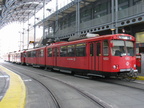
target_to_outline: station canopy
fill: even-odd
[[[46,4],[52,0],[0,0],[0,28],[1,28],[7,24],[15,21],[20,22],[25,22],[33,16],[34,16],[34,13],[36,13],[45,6],[43,5]]]

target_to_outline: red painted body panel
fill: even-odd
[[[21,54],[21,64],[25,64],[26,51],[22,51]]]
[[[45,65],[46,63],[45,55],[46,53],[45,47],[40,48],[36,49],[37,53],[36,62],[35,64],[40,65]],[[43,54],[39,52],[42,51],[43,53]]]
[[[111,61],[112,65],[110,66],[115,65],[119,66],[118,67],[118,69],[112,69],[111,72],[119,72],[121,68],[122,69],[130,69],[131,68],[135,69],[137,68],[133,65],[136,65],[136,57],[135,56],[133,57],[128,56],[125,56],[121,57],[112,57]]]
[[[71,68],[80,69],[84,69],[88,70],[88,66],[87,57],[58,57],[57,60],[57,66],[60,67]]]

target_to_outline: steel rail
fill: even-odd
[[[112,106],[108,104],[99,98],[90,93],[80,89],[73,85],[63,81],[59,79],[53,77],[47,76],[43,74],[38,73],[38,75],[43,77],[48,78],[55,81],[59,82],[75,90],[83,96],[98,106],[102,108],[112,108]],[[9,67],[5,67],[7,68],[15,72],[17,71],[12,69]],[[32,70],[24,69],[31,72],[32,72]],[[29,76],[30,75],[24,74],[25,75]],[[38,79],[32,78],[36,80]],[[14,67],[17,68],[19,67]],[[43,85],[45,86],[44,83]],[[21,69],[23,69],[22,67]]]
[[[33,77],[32,77],[29,75],[22,73],[18,72],[15,70],[9,67],[3,66],[5,67],[12,71],[13,71],[18,74],[21,75],[27,76],[28,77],[42,85],[49,93],[52,99],[55,104],[56,108],[62,108],[56,98],[56,97],[52,91],[44,84],[40,81]]]

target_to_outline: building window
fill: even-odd
[[[73,13],[71,14],[70,15],[70,19],[69,17],[70,21],[71,22],[69,22],[71,26],[74,25],[75,25],[76,19],[76,15],[77,14]]]
[[[143,1],[141,0],[134,0],[133,2],[133,6],[134,5],[138,4]]]
[[[127,0],[118,0],[118,6],[119,4],[118,9],[121,10],[129,7],[129,1]]]
[[[94,10],[94,18],[98,18],[107,14],[108,14],[108,2],[103,2],[105,3],[100,3],[95,5]]]
[[[88,9],[84,9],[80,12],[81,14],[80,13],[81,22],[87,21],[91,19],[92,17],[92,9],[90,8],[86,8]]]

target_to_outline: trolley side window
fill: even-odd
[[[52,57],[52,48],[49,48],[47,49],[48,53],[48,57]]]
[[[44,55],[44,50],[42,49],[40,50],[39,51],[39,57],[43,57]]]
[[[26,53],[21,53],[21,57],[26,57]]]
[[[93,44],[90,44],[90,56],[91,56],[95,55],[93,53]]]
[[[71,57],[75,56],[75,45],[68,45],[68,55],[66,56]]]
[[[76,56],[86,56],[86,44],[84,43],[79,43],[81,44],[77,44],[76,47]]]
[[[60,56],[62,57],[66,57],[67,55],[67,46],[61,46],[60,49]]]
[[[104,40],[103,43],[103,56],[108,56],[109,54],[109,47],[108,40]]]
[[[59,55],[59,49],[58,48],[54,48],[53,51],[54,57],[58,57]]]
[[[28,52],[26,52],[26,57],[30,57],[30,53]]]
[[[36,51],[32,51],[31,53],[32,57],[36,57]]]
[[[99,43],[97,43],[97,50],[96,54],[97,56],[101,56],[101,44]]]
[[[59,57],[59,47],[57,47],[57,57]]]

